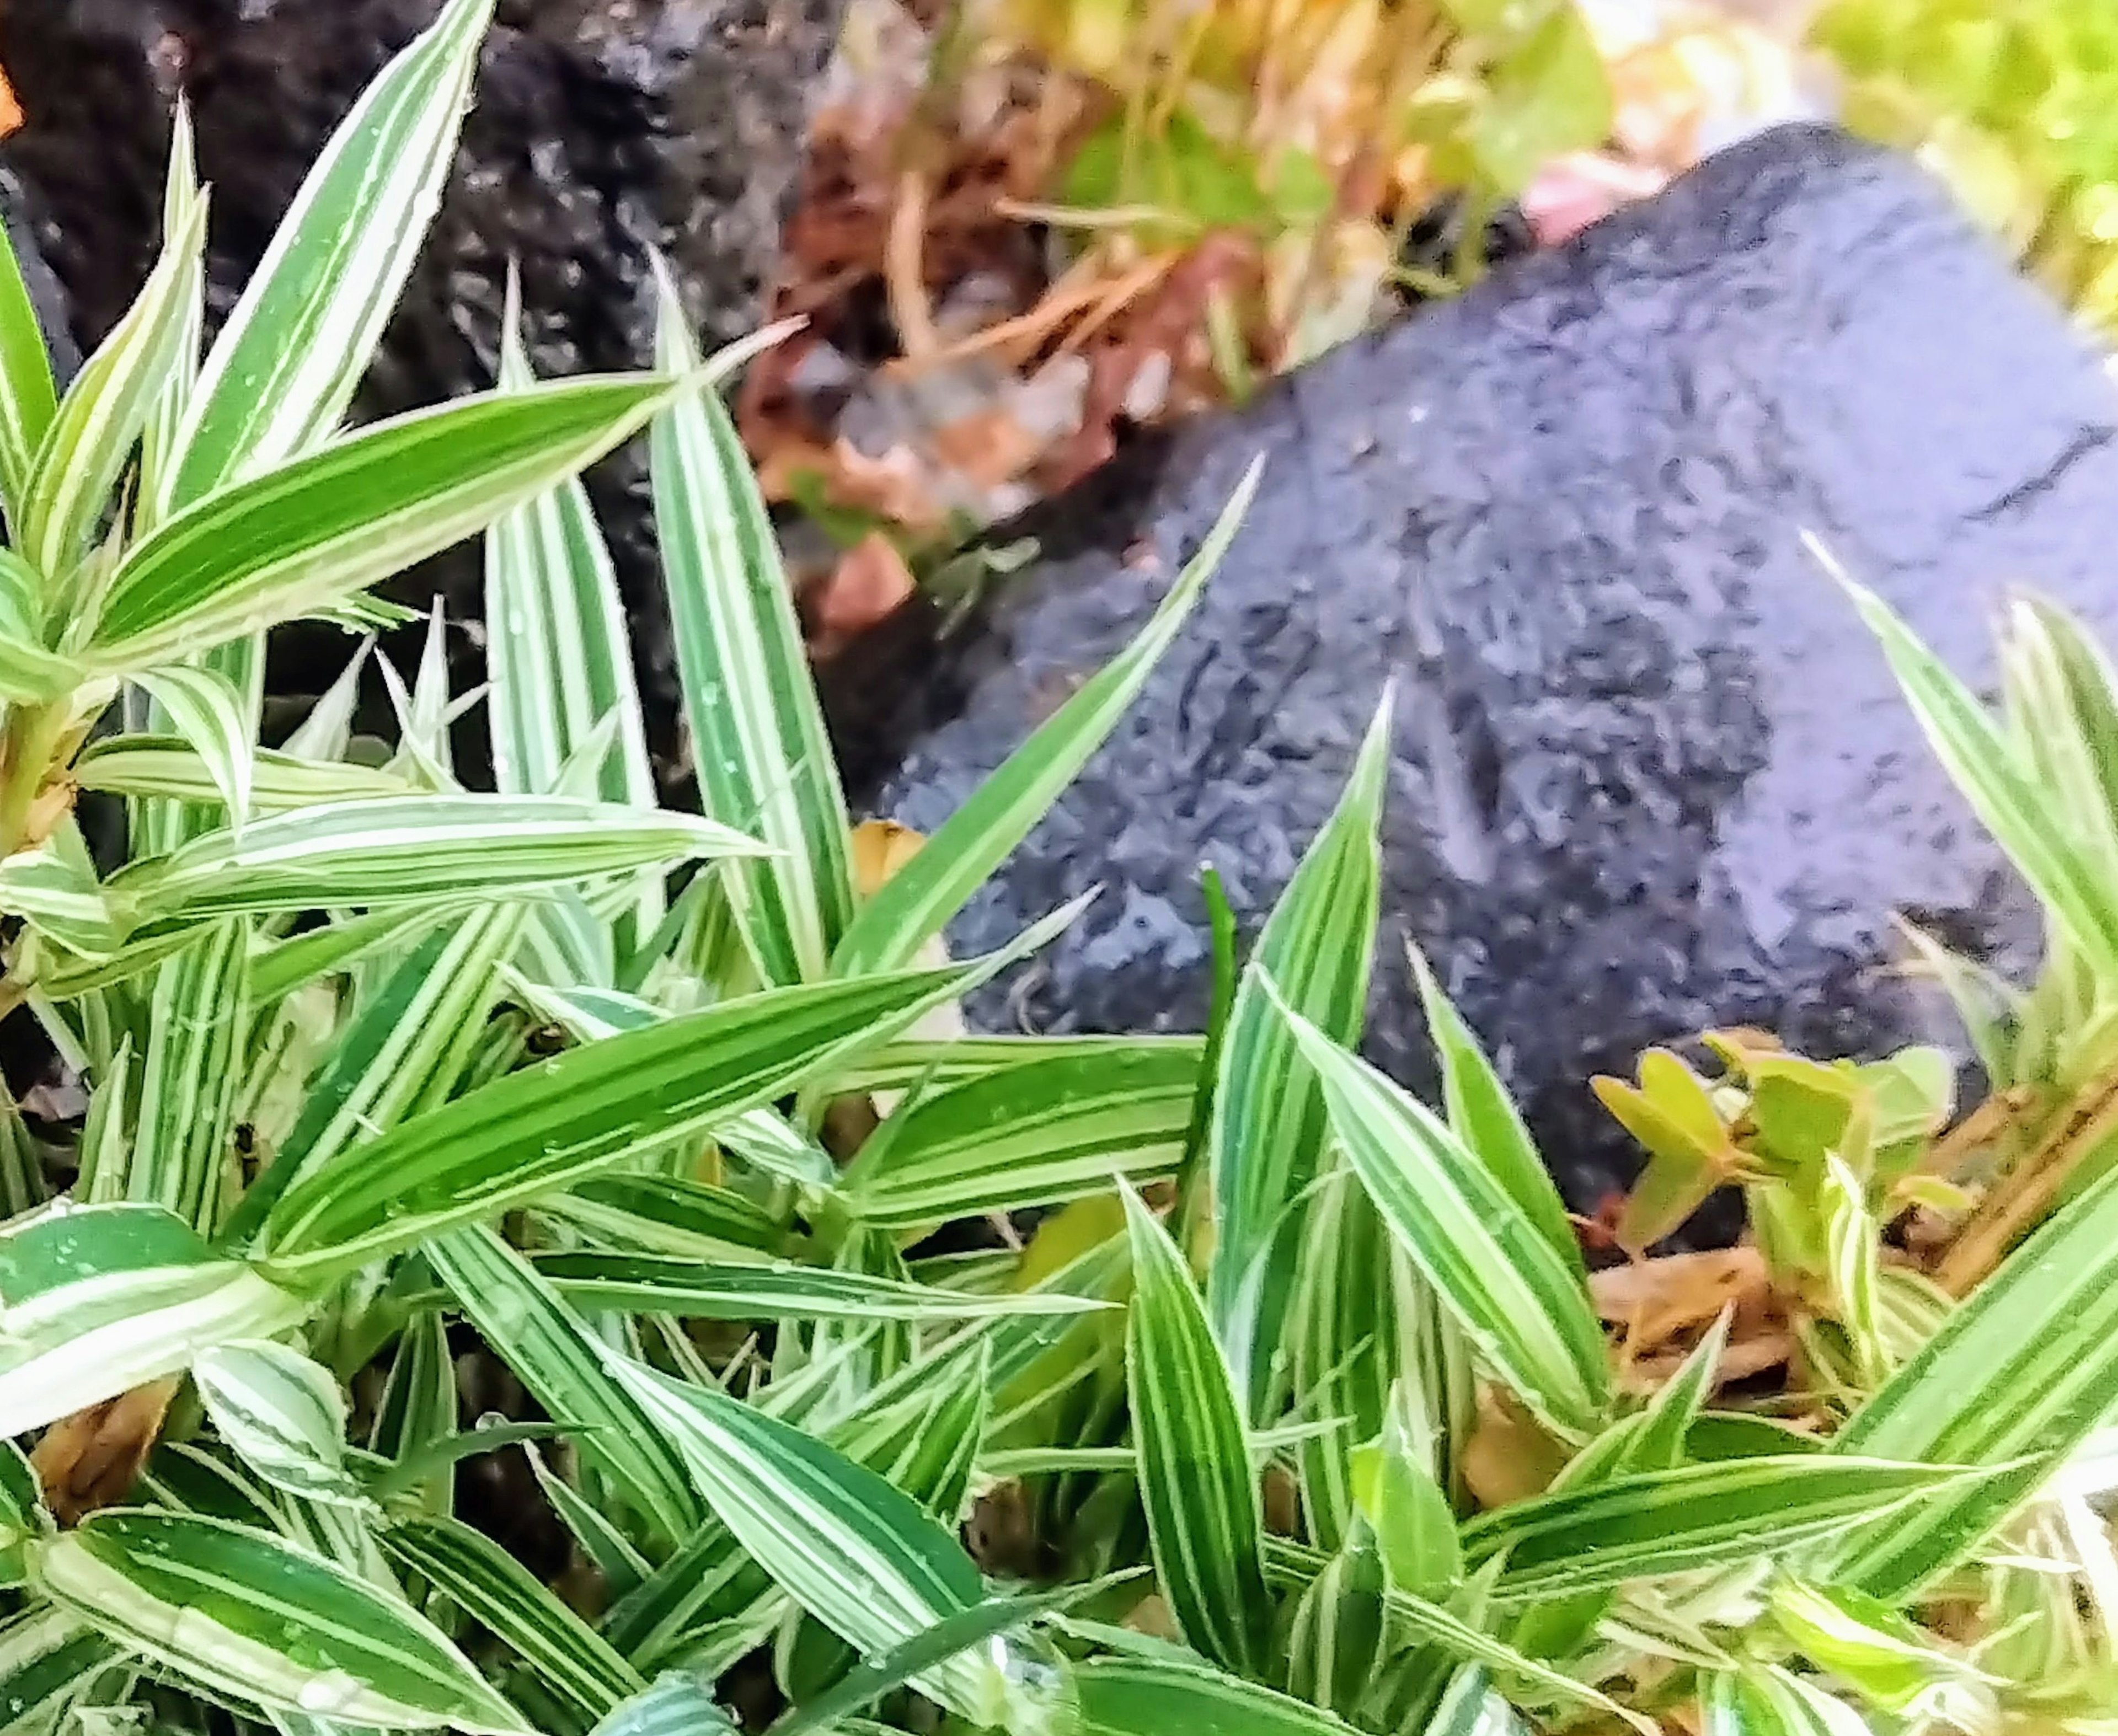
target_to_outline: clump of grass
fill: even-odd
[[[2100,657],[2049,611],[2012,619],[1998,723],[1867,593],[1853,591],[1948,764],[2046,905],[2046,977],[2018,1000],[1947,958],[1997,1095],[1952,1126],[1948,1073],[1931,1054],[1826,1065],[1726,1033],[1713,1078],[1658,1054],[1605,1097],[1652,1155],[1617,1238],[1641,1250],[1718,1184],[1741,1185],[1752,1217],[1734,1309],[1652,1262],[1596,1274],[1478,1041],[1426,980],[1445,1102],[1425,1107],[1357,1057],[1379,903],[1389,706],[1247,959],[1222,935],[1214,1030],[1204,1037],[973,1037],[950,1016],[957,998],[1065,926],[1062,909],[994,958],[949,962],[941,933],[1113,727],[1237,531],[1253,477],[1133,644],[926,841],[850,829],[761,500],[718,397],[666,284],[655,373],[543,386],[511,333],[496,393],[350,436],[335,427],[446,164],[488,6],[454,0],[331,146],[266,272],[197,367],[199,201],[179,137],[165,263],[113,342],[58,401],[19,296],[0,295],[0,496],[7,502],[5,981],[88,1087],[79,1129],[0,1114],[0,1723],[11,1735],[82,1727],[592,1732],[946,1730],[1323,1736],[1539,1728],[1749,1732],[2097,1728],[2114,1708],[2108,1420],[2118,1365],[2118,1194],[2104,1107],[2118,948],[2117,696]],[[348,747],[356,668],[278,748],[258,746],[257,637],[298,613],[374,621],[368,584],[469,533],[486,538],[488,686],[451,695],[437,632],[409,680],[383,665],[401,728],[384,764]],[[642,423],[704,814],[658,806],[608,558],[573,472]],[[536,1570],[502,1545],[524,1516],[471,1503],[456,1468],[502,1463],[558,1548]],[[127,860],[99,875],[72,813],[81,789],[123,799]],[[470,703],[490,713],[495,789],[464,787],[447,726]],[[479,1415],[465,1392],[513,1383],[506,1415]]]

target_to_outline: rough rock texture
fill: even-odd
[[[779,216],[799,165],[810,90],[833,42],[839,0],[502,0],[488,43],[458,167],[427,248],[355,413],[363,418],[444,399],[490,384],[507,260],[520,259],[534,362],[547,374],[639,367],[651,359],[652,294],[645,251],[651,244],[669,256],[701,329],[719,342],[755,328],[762,283],[776,261]],[[0,156],[39,199],[43,247],[72,295],[77,335],[92,343],[121,316],[146,274],[156,242],[170,101],[181,85],[194,104],[201,176],[214,186],[210,272],[214,313],[231,307],[317,150],[367,81],[438,10],[438,0],[7,0],[0,7],[7,68],[29,118]],[[603,504],[651,666],[668,667],[638,476],[616,467],[600,479]],[[460,558],[441,582],[474,590],[471,561]]]
[[[1096,881],[1108,890],[1077,933],[1025,980],[989,990],[978,1015],[1055,1028],[1197,1027],[1209,976],[1196,867],[1212,861],[1253,930],[1330,808],[1386,677],[1398,682],[1385,907],[1369,1051],[1415,1084],[1428,1069],[1403,940],[1416,938],[1519,1089],[1569,1193],[1584,1207],[1630,1169],[1630,1152],[1593,1107],[1586,1079],[1714,1022],[1770,1026],[1816,1053],[1865,1051],[1951,1027],[1894,968],[1894,909],[2018,968],[2032,930],[2002,863],[1935,766],[1847,600],[1801,552],[1799,531],[1813,527],[1958,668],[1989,669],[1992,611],[2009,582],[2029,581],[2118,634],[2118,392],[2057,312],[2018,281],[1917,169],[1826,130],[1798,127],[1759,136],[1566,248],[1505,267],[1476,293],[1334,354],[1235,416],[1057,502],[1034,524],[1047,554],[946,658],[881,810],[928,830],[1080,679],[1133,633],[1256,452],[1268,455],[1265,488],[1234,552],[1142,700],[1052,818],[955,926],[959,949],[985,949]],[[861,735],[857,749],[887,761],[890,739]]]

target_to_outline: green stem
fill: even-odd
[[[35,805],[51,773],[53,758],[68,723],[63,706],[43,706],[18,711],[10,717],[0,750],[0,857],[14,853],[29,842],[28,834]]]

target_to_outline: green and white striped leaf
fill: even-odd
[[[761,969],[769,984],[820,979],[854,917],[849,819],[774,529],[733,421],[710,385],[688,388],[655,418],[650,438],[657,532],[702,801],[707,813],[763,838],[779,854],[733,870],[726,879]],[[694,378],[700,367],[675,287],[658,258],[657,367],[673,377]],[[910,948],[867,967],[883,968],[911,961]]]
[[[44,642],[47,615],[46,585],[44,577],[12,549],[0,549],[0,698],[17,704],[41,704],[62,697],[86,679],[86,672],[75,663],[46,649]]]
[[[272,1162],[246,1192],[224,1230],[224,1240],[238,1245],[254,1235],[284,1192],[355,1145],[387,1132],[423,1110],[437,1106],[449,1097],[483,1032],[488,1014],[500,992],[498,966],[519,943],[526,918],[523,906],[503,903],[487,906],[423,936],[370,995],[355,1018],[345,1027],[322,1069],[312,1082]]]
[[[1084,685],[984,783],[861,909],[832,957],[834,971],[846,976],[891,968],[915,956],[948,922],[1029,833],[1108,736],[1178,630],[1235,536],[1256,492],[1262,461],[1252,466],[1195,555],[1186,566],[1148,623],[1126,650]]]
[[[650,1523],[673,1541],[691,1536],[706,1516],[692,1490],[685,1463],[650,1409],[605,1364],[606,1344],[552,1286],[493,1231],[481,1226],[432,1238],[424,1245],[426,1256],[491,1347],[551,1415],[566,1417],[585,1429],[577,1449]]]
[[[713,1389],[682,1386],[636,1364],[613,1357],[613,1364],[684,1450],[698,1488],[742,1547],[805,1609],[864,1653],[885,1652],[983,1600],[985,1591],[977,1568],[952,1534],[935,1522],[911,1496],[806,1432]],[[997,1641],[993,1650],[978,1657],[954,1656],[915,1678],[919,1690],[976,1722],[993,1723],[1008,1703],[1006,1652]]]
[[[311,1305],[239,1263],[217,1255],[184,1221],[155,1207],[117,1204],[83,1207],[58,1206],[0,1230],[0,1437],[13,1437],[189,1366],[200,1352],[215,1344],[282,1331],[302,1320]]]
[[[2118,1170],[2109,1170],[2053,1216],[1945,1318],[1926,1344],[1852,1415],[1832,1443],[1834,1453],[1989,1466],[1995,1474],[1851,1534],[1834,1557],[1832,1579],[1890,1602],[1901,1601],[1963,1559],[2109,1418],[2118,1399]]]
[[[1469,1521],[1461,1531],[1466,1563],[1474,1571],[1497,1558],[1505,1563],[1491,1595],[1499,1604],[1515,1604],[1703,1569],[1781,1559],[1868,1521],[1897,1518],[1958,1483],[1979,1480],[1989,1473],[1834,1453],[1769,1457],[1681,1466],[1674,1470],[1631,1475],[1509,1505]]]
[[[903,1039],[878,1046],[849,1064],[839,1083],[848,1092],[946,1092],[978,1078],[1040,1062],[1097,1054],[1122,1065],[1150,1064],[1149,1058],[1182,1053],[1195,1073],[1204,1054],[1204,1041],[1196,1035],[1115,1036],[1085,1033],[1060,1036],[961,1036],[942,1040]]]
[[[1704,1736],[1869,1736],[1870,1726],[1854,1708],[1810,1682],[1777,1666],[1758,1664],[1736,1671],[1717,1671],[1701,1685],[1700,1705]]]
[[[894,1114],[847,1170],[839,1191],[849,1210],[877,1228],[909,1229],[960,1217],[1059,1203],[1108,1190],[1113,1174],[1139,1182],[1172,1173],[1182,1154],[1199,1071],[1195,1050],[1173,1048],[1130,1050],[1089,1048],[985,1074],[910,1103]]]
[[[76,761],[71,773],[81,787],[137,798],[162,798],[199,804],[225,804],[228,792],[221,773],[188,743],[175,736],[126,733],[92,743]],[[255,748],[249,752],[249,780],[246,792],[250,812],[275,814],[310,805],[416,794],[405,779],[388,772],[348,762],[300,759],[280,750]]]
[[[1350,1717],[1363,1701],[1385,1660],[1386,1574],[1376,1540],[1364,1522],[1355,1521],[1344,1542],[1296,1604],[1288,1649],[1288,1684],[1295,1696],[1342,1717]]]
[[[70,386],[35,454],[14,543],[26,560],[55,584],[63,580],[89,549],[109,496],[178,358],[188,325],[189,293],[197,277],[207,214],[201,195],[183,230],[171,236],[141,293]]]
[[[483,1534],[453,1520],[432,1520],[396,1525],[381,1534],[383,1548],[401,1567],[414,1572],[522,1656],[543,1685],[591,1725],[613,1713],[622,1703],[647,1690],[647,1682],[574,1611],[511,1555]]]
[[[255,769],[254,731],[242,698],[226,678],[210,668],[178,665],[136,674],[133,682],[152,697],[175,729],[203,762],[220,803],[226,808],[232,833],[238,838],[249,814]]]
[[[99,1632],[238,1702],[389,1729],[456,1728],[467,1732],[514,1734],[529,1727],[447,1639],[408,1604],[280,1536],[227,1521],[174,1512],[115,1510],[98,1513],[38,1549],[35,1581],[53,1602],[89,1621]]]
[[[382,422],[251,480],[216,492],[165,520],[120,560],[85,655],[113,672],[146,669],[275,623],[317,612],[483,529],[496,518],[575,473],[634,434],[673,390],[658,377],[585,378],[516,394],[488,394]]]
[[[822,1319],[927,1321],[980,1318],[989,1314],[1082,1313],[1103,1306],[1080,1298],[1035,1291],[986,1295],[936,1288],[847,1270],[784,1264],[714,1266],[682,1258],[564,1252],[536,1257],[535,1269],[568,1301],[584,1310],[671,1314],[679,1318],[729,1319]]]
[[[541,1203],[539,1211],[571,1226],[596,1244],[627,1253],[666,1256],[703,1263],[738,1261],[756,1264],[784,1252],[788,1235],[775,1220],[746,1197],[731,1190],[668,1176],[622,1174],[593,1177]]]
[[[651,1687],[621,1706],[594,1728],[590,1736],[738,1736],[738,1727],[712,1697],[710,1681],[689,1672],[672,1670],[659,1678]]]
[[[250,927],[241,919],[223,919],[201,940],[157,966],[150,1001],[136,1130],[122,1197],[164,1207],[209,1235],[215,1231],[237,1186],[234,1142],[234,1106],[241,1064],[237,1045],[250,1027],[252,1006],[247,982]]]
[[[1114,1655],[1093,1659],[1076,1667],[1073,1678],[1084,1736],[1348,1736],[1354,1727],[1325,1711],[1205,1664]]]
[[[1812,1583],[1782,1575],[1772,1586],[1769,1602],[1773,1621],[1810,1662],[1856,1690],[1866,1702],[1900,1716],[1933,1716],[1964,1728],[1992,1727],[1999,1715],[1991,1691],[1995,1679],[1944,1646],[1894,1609],[1843,1587]]]
[[[35,851],[20,851],[0,861],[0,911],[24,917],[35,930],[86,961],[108,961],[118,951],[125,939],[76,826],[69,820]]]
[[[448,1323],[437,1313],[411,1320],[400,1337],[369,1431],[368,1448],[391,1464],[370,1486],[377,1498],[402,1492],[402,1500],[425,1517],[443,1517],[453,1508],[454,1479],[446,1475],[414,1475],[411,1469],[457,1438],[460,1406],[455,1364],[447,1345]]]
[[[345,1404],[337,1382],[329,1371],[299,1351],[276,1342],[254,1340],[218,1345],[205,1350],[193,1364],[192,1377],[210,1416],[221,1438],[266,1484],[306,1499],[359,1509],[371,1505],[362,1486],[345,1465]]]
[[[830,1067],[841,1052],[886,1037],[978,976],[978,965],[953,970],[905,972],[868,981],[809,986],[747,997],[564,1053],[504,1077],[345,1153],[289,1189],[266,1220],[267,1267],[289,1274],[341,1271],[574,1184],[621,1162],[703,1134],[734,1114],[767,1102]]]
[[[1270,1611],[1262,1560],[1263,1525],[1257,1473],[1250,1457],[1242,1412],[1233,1381],[1182,1254],[1130,1189],[1123,1189],[1135,1281],[1126,1339],[1126,1386],[1139,1465],[1139,1484],[1159,1586],[1186,1639],[1205,1656],[1252,1676],[1264,1672]]]
[[[1848,579],[1812,539],[1811,549],[1847,589],[1862,617],[1875,635],[1931,745],[1971,806],[2036,893],[2041,907],[2107,978],[2118,974],[2118,889],[2083,849],[2067,817],[2024,760],[2022,752],[1968,686],[1927,649],[1879,596]]]
[[[82,1692],[102,1671],[124,1655],[123,1649],[73,1612],[39,1602],[0,1624],[0,1736],[39,1736],[56,1728],[67,1703]]]
[[[238,838],[222,829],[192,840],[169,855],[127,865],[108,882],[107,893],[136,922],[327,907],[377,907],[534,893],[576,881],[705,857],[754,852],[759,846],[710,821],[671,812],[646,812],[568,798],[460,795],[388,798],[320,805],[256,821]]]
[[[4,505],[9,527],[18,536],[35,459],[57,411],[57,394],[49,352],[23,276],[11,232],[0,226],[0,503]]]
[[[171,368],[142,431],[139,479],[134,506],[134,535],[143,534],[158,518],[176,459],[181,426],[190,404],[201,365],[205,314],[205,263],[201,249],[183,289],[183,330]],[[202,196],[197,165],[195,132],[188,98],[180,91],[173,112],[162,214],[164,239],[183,232]]]
[[[1269,919],[1237,988],[1223,1039],[1205,1147],[1214,1211],[1214,1255],[1206,1278],[1207,1305],[1253,1420],[1260,1420],[1302,1245],[1298,1224],[1283,1221],[1317,1173],[1328,1124],[1314,1073],[1288,1026],[1275,1015],[1263,985],[1269,978],[1299,1011],[1343,1045],[1357,1041],[1365,1009],[1379,906],[1379,822],[1390,750],[1392,706],[1385,694],[1335,810],[1307,851]]]
[[[390,62],[363,92],[316,161],[204,365],[180,438],[181,463],[170,473],[167,504],[182,506],[309,450],[330,436],[351,400],[418,256],[450,169],[493,0],[449,0],[435,22]]]
[[[1496,1179],[1440,1119],[1371,1066],[1339,1047],[1283,1003],[1279,1009],[1321,1079],[1333,1127],[1347,1159],[1390,1227],[1479,1356],[1527,1405],[1563,1434],[1578,1435],[1594,1431],[1608,1406],[1608,1374],[1602,1333],[1578,1271],[1552,1247]]]
[[[1407,950],[1420,988],[1429,1034],[1440,1064],[1448,1121],[1459,1141],[1482,1162],[1557,1255],[1587,1281],[1580,1244],[1560,1194],[1519,1114],[1484,1050],[1443,990],[1422,954],[1408,940]]]

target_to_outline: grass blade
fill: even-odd
[[[408,1604],[280,1536],[229,1521],[175,1512],[117,1510],[98,1513],[39,1549],[35,1577],[44,1593],[113,1639],[237,1701],[391,1729],[440,1728],[511,1736],[528,1727],[447,1639]]]
[[[181,436],[181,461],[170,474],[167,503],[180,507],[308,451],[330,436],[352,399],[417,258],[451,166],[493,0],[448,0],[437,21],[386,66],[358,100],[316,161],[205,362]]]
[[[1128,1188],[1123,1191],[1132,1254],[1135,1289],[1127,1322],[1126,1365],[1140,1484],[1159,1586],[1187,1640],[1206,1656],[1251,1675],[1263,1672],[1270,1605],[1262,1560],[1263,1521],[1256,1477],[1234,1383],[1182,1254]]]
[[[919,1285],[853,1271],[786,1266],[701,1264],[687,1258],[564,1252],[538,1256],[534,1268],[573,1306],[594,1311],[664,1313],[687,1318],[891,1320],[919,1322],[978,1318],[990,1314],[1094,1312],[1100,1304],[1072,1297],[1034,1292],[984,1295]]]
[[[276,622],[321,611],[486,528],[494,519],[555,485],[627,439],[667,399],[672,387],[654,377],[586,378],[516,394],[488,394],[383,422],[266,473],[213,493],[169,519],[126,553],[116,570],[87,649],[95,663],[114,672],[145,669]]]
[[[45,341],[21,273],[12,234],[0,225],[0,504],[4,504],[9,525],[19,535],[35,459],[57,411],[57,392]]]
[[[1109,734],[1176,634],[1235,536],[1256,490],[1262,462],[1253,465],[1195,556],[1187,563],[1148,624],[1126,650],[1077,690],[862,907],[834,955],[833,970],[846,976],[892,968],[909,959],[941,930],[1031,829]]]
[[[1609,1384],[1605,1345],[1597,1317],[1576,1270],[1557,1254],[1489,1170],[1437,1117],[1372,1067],[1332,1043],[1299,1014],[1280,1009],[1322,1081],[1332,1125],[1351,1166],[1387,1224],[1480,1356],[1527,1405],[1565,1434],[1593,1433],[1608,1406]]]
[[[234,1100],[239,1081],[238,1041],[249,1027],[252,1008],[247,981],[249,926],[238,918],[216,923],[205,939],[157,966],[149,1014],[136,1134],[123,1196],[135,1202],[162,1206],[210,1236],[237,1186],[234,1139]]]
[[[702,801],[708,813],[758,835],[780,853],[736,870],[729,879],[761,971],[771,984],[820,979],[854,917],[849,819],[775,535],[733,421],[710,385],[687,390],[655,418],[651,436],[655,517]],[[696,378],[700,366],[673,283],[658,260],[657,367],[674,377]],[[876,967],[909,962],[909,949]]]

